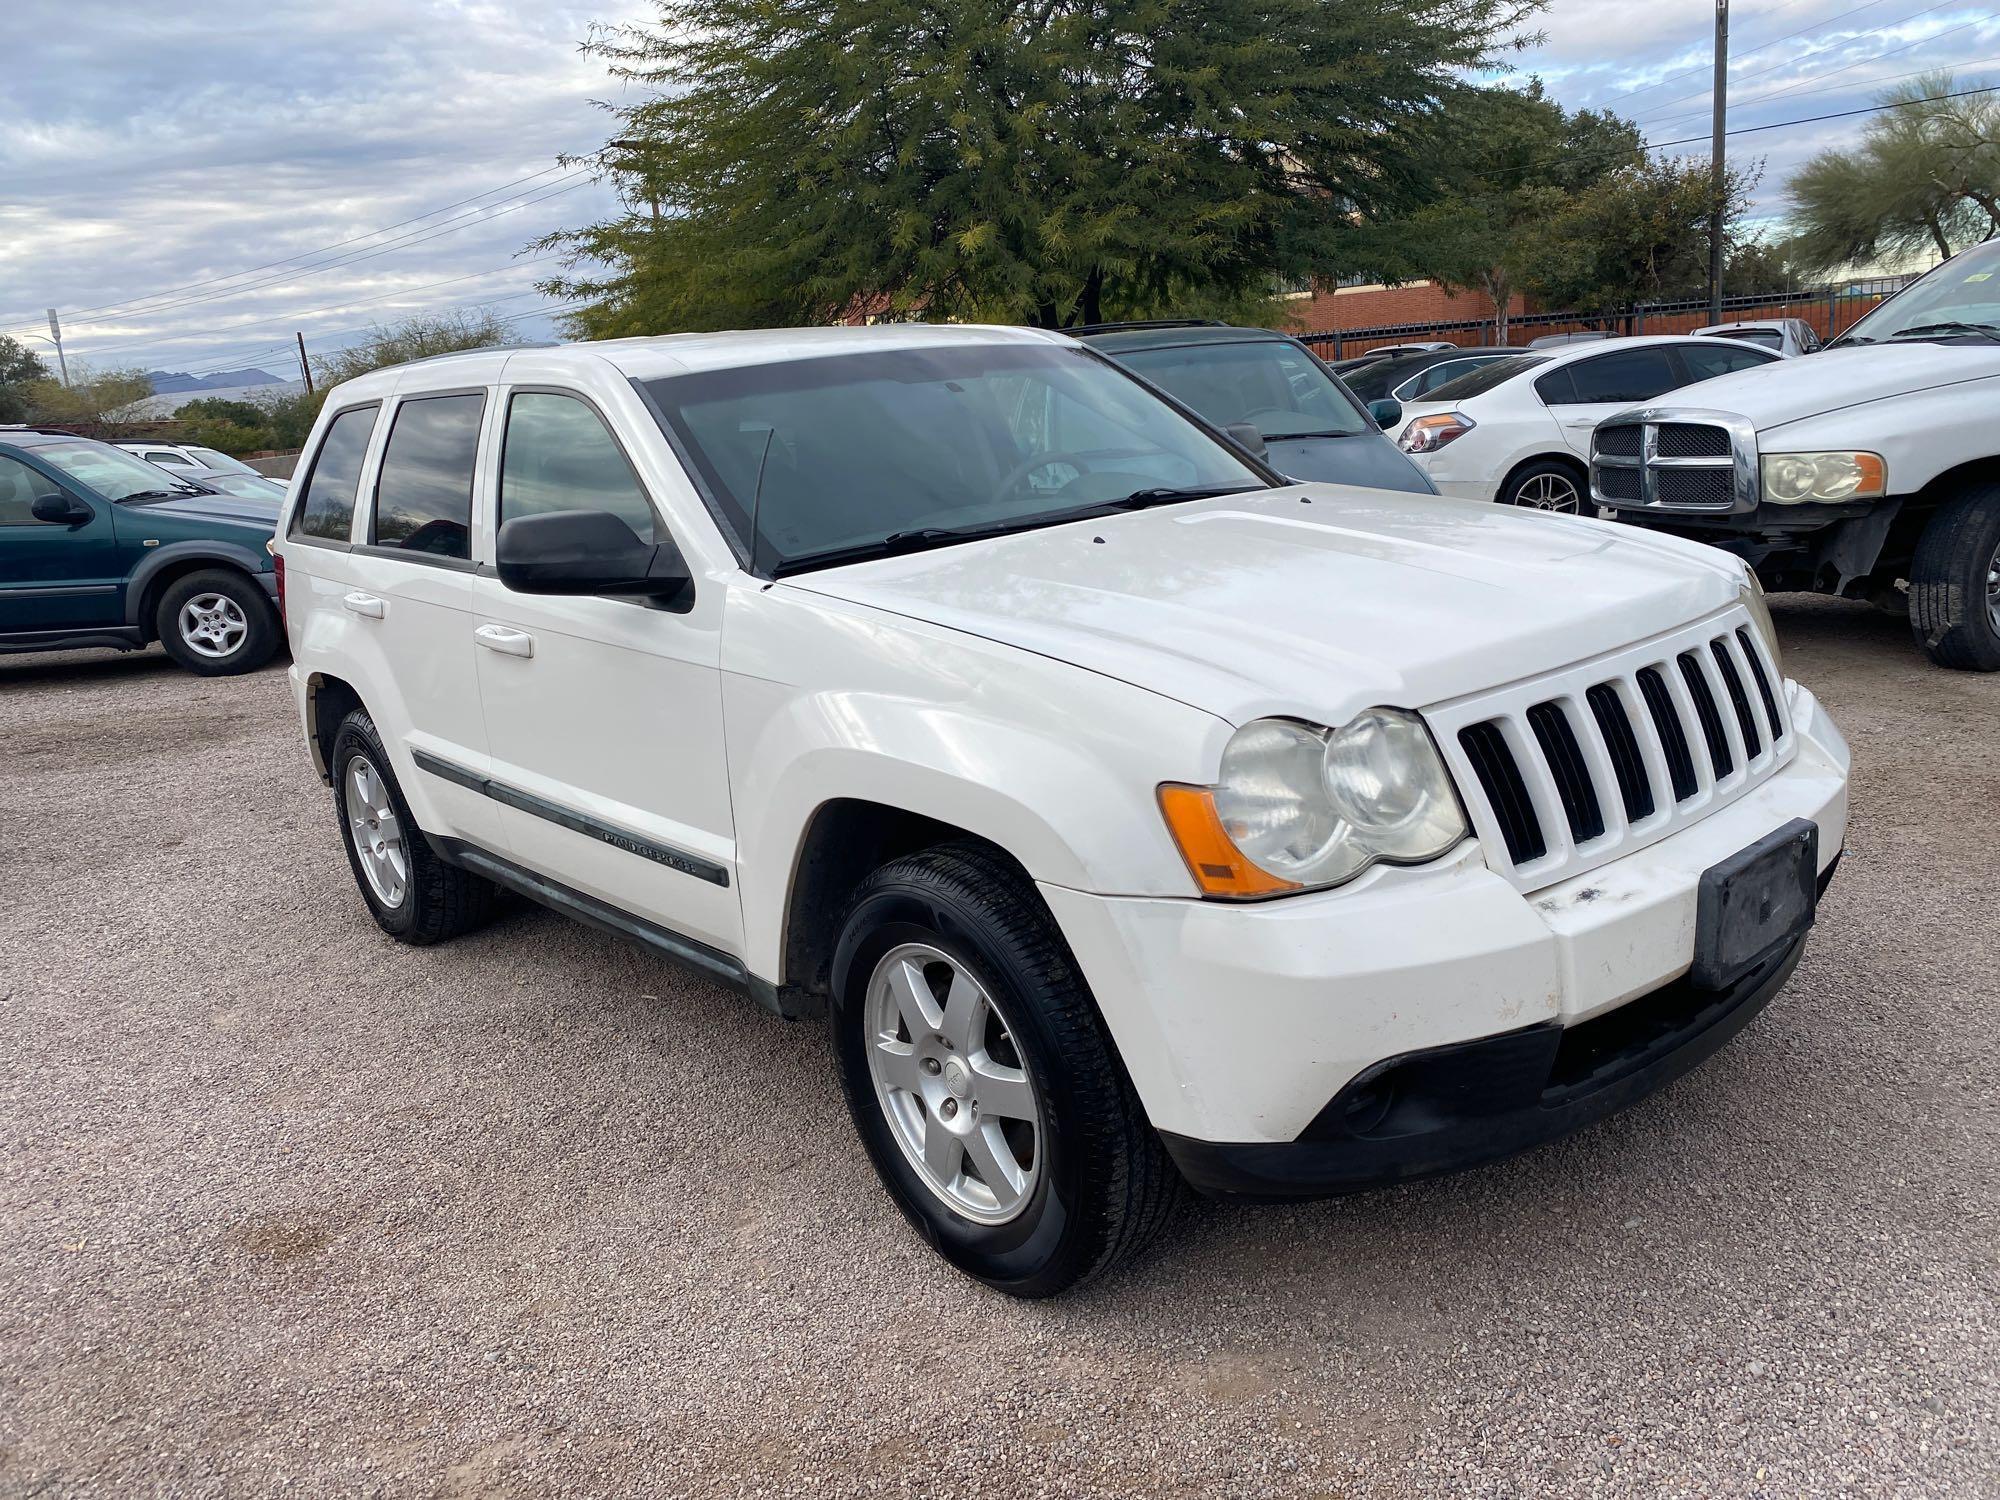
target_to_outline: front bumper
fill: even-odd
[[[1349,1085],[1386,1062],[1478,1042],[1574,1050],[1590,1023],[1631,1022],[1686,977],[1693,963],[1700,876],[1798,817],[1817,825],[1821,875],[1829,871],[1845,840],[1848,754],[1844,741],[1807,690],[1787,685],[1798,748],[1790,763],[1739,799],[1656,843],[1555,885],[1524,894],[1488,867],[1476,842],[1425,869],[1378,868],[1341,889],[1252,904],[1096,896],[1046,884],[1042,889],[1087,979],[1149,1117],[1181,1157],[1192,1180],[1222,1187],[1273,1148],[1306,1152],[1289,1175],[1320,1185],[1282,1190],[1324,1192],[1382,1178],[1381,1163],[1362,1150],[1336,1171],[1312,1157],[1314,1128]],[[1654,1059],[1584,1099],[1567,1097],[1551,1118],[1525,1116],[1506,1145],[1481,1153],[1479,1131],[1435,1142],[1447,1165],[1489,1159],[1619,1107],[1696,1063],[1767,1002],[1784,978],[1777,972],[1763,992],[1737,995],[1732,1025],[1718,1020],[1672,1049],[1676,1061]],[[1391,1166],[1390,1177],[1442,1169],[1427,1155]],[[1319,1140],[1323,1159],[1341,1143]]]

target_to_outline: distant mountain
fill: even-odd
[[[156,395],[223,389],[232,389],[282,383],[284,378],[255,367],[217,372],[199,377],[187,373],[156,370],[145,372]]]

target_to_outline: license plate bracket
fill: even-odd
[[[1811,821],[1797,818],[1703,873],[1699,886],[1692,983],[1703,989],[1726,990],[1810,928],[1816,919],[1819,828]]]

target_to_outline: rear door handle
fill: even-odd
[[[365,617],[379,619],[384,617],[385,607],[383,599],[358,591],[346,593],[343,599],[343,605],[348,611]]]
[[[475,638],[481,646],[494,651],[526,658],[534,656],[534,638],[529,633],[494,624],[479,626],[474,632]]]

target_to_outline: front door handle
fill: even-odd
[[[353,591],[346,594],[343,599],[343,605],[348,611],[365,617],[379,619],[384,617],[385,607],[383,599],[358,591]]]
[[[529,633],[494,624],[487,624],[479,627],[474,632],[475,638],[480,645],[494,651],[526,658],[534,656],[534,638]]]

